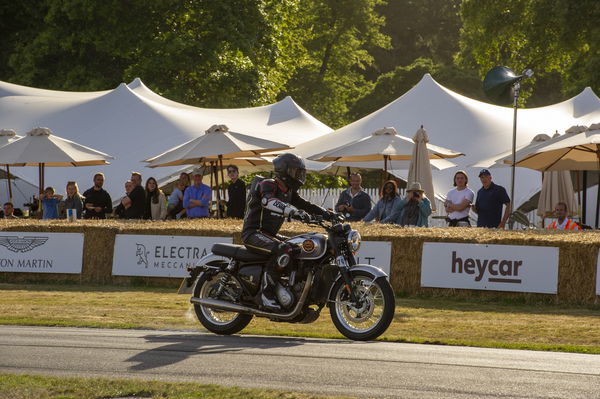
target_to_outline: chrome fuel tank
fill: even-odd
[[[301,248],[301,253],[295,258],[304,259],[319,259],[324,255],[327,247],[327,235],[316,233],[307,233],[287,239],[287,242],[297,245]]]

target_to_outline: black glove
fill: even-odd
[[[294,212],[293,212],[291,216],[291,218],[298,220],[305,223],[310,221],[311,220],[311,216],[306,212],[303,210],[298,210]]]
[[[333,211],[325,211],[323,214],[323,219],[329,221],[333,222],[336,221],[341,222],[345,219],[344,218],[342,214],[339,214]]]

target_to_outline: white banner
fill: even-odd
[[[596,295],[600,295],[600,251],[599,249],[597,262],[596,281]]]
[[[115,241],[112,275],[135,276],[168,277],[184,278],[188,276],[187,267],[193,265],[201,258],[210,252],[212,245],[216,243],[232,243],[233,239],[229,237],[177,236],[147,235],[125,235],[117,234]]]
[[[455,288],[556,294],[557,293],[558,277],[558,247],[520,246],[480,244],[440,243],[424,243],[423,248],[421,272],[421,286],[427,287]]]
[[[83,233],[52,233],[0,231],[0,271],[5,272],[61,273],[66,274],[78,274],[82,272],[83,256],[83,243],[84,237]]]
[[[391,242],[381,241],[362,241],[360,249],[355,256],[356,262],[359,263],[372,265],[380,268],[390,275],[391,263]]]

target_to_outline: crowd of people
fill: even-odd
[[[69,209],[80,219],[105,219],[109,216],[124,219],[166,220],[188,218],[205,218],[210,216],[212,188],[202,182],[203,178],[201,171],[194,171],[190,176],[186,173],[181,173],[168,197],[159,187],[156,179],[150,176],[142,186],[142,174],[132,171],[130,179],[124,183],[124,193],[114,210],[111,196],[103,187],[105,176],[97,172],[93,177],[93,186],[80,195],[77,183],[73,181],[67,182],[65,195],[57,194],[53,187],[47,187],[39,197],[43,219],[66,218]],[[402,226],[428,227],[428,221],[432,211],[431,202],[419,182],[410,182],[406,189],[406,194],[402,197],[396,180],[388,180],[383,184],[376,204],[362,186],[362,177],[358,172],[349,176],[349,187],[341,193],[334,208],[336,212],[343,214],[348,221],[357,221],[387,223]],[[511,201],[504,187],[494,183],[489,169],[482,169],[479,174],[481,187],[476,194],[468,185],[469,178],[466,172],[461,170],[456,172],[453,179],[454,188],[447,193],[445,203],[446,221],[449,227],[471,227],[470,211],[478,214],[476,227],[504,228],[511,214]],[[244,219],[247,187],[240,178],[237,166],[229,165],[226,170],[230,181],[227,200],[221,200],[218,205],[226,217]],[[565,202],[559,202],[555,208],[556,220],[547,225],[547,229],[580,230],[580,226],[567,216],[569,212]],[[12,219],[20,216],[12,203],[8,202],[3,205],[3,218]]]

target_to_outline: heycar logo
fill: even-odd
[[[463,273],[475,275],[475,281],[481,281],[486,272],[491,276],[487,278],[489,282],[508,283],[514,283],[519,284],[523,281],[519,278],[514,278],[519,276],[519,268],[523,266],[523,260],[509,260],[489,259],[469,258],[463,259],[457,255],[457,251],[452,251],[451,273]]]
[[[17,236],[0,236],[0,245],[4,246],[9,250],[16,253],[20,252],[24,253],[32,250],[33,249],[46,243],[49,237],[35,237],[25,236],[21,238]]]

